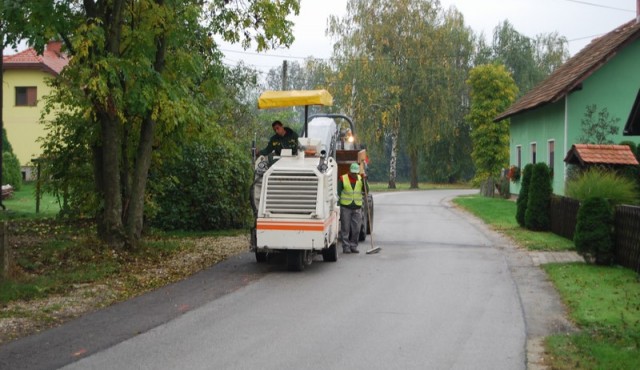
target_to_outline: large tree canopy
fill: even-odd
[[[505,20],[494,28],[492,41],[491,45],[487,45],[481,35],[479,40],[475,63],[479,65],[497,63],[504,65],[511,74],[519,89],[519,94],[524,94],[545,78],[568,59],[569,53],[567,46],[567,39],[556,32],[545,34],[540,34],[533,38],[528,37],[517,31],[509,21]]]
[[[215,115],[211,114],[211,100],[216,97],[216,81],[221,72],[220,56],[213,38],[215,34],[230,42],[239,42],[248,48],[254,41],[258,51],[292,42],[291,23],[285,17],[291,12],[299,12],[299,0],[269,1],[265,0],[241,1],[214,0],[206,2],[199,0],[85,0],[81,2],[74,0],[40,1],[14,0],[28,16],[28,28],[36,30],[28,34],[21,33],[13,38],[25,37],[32,46],[41,47],[51,38],[62,39],[72,58],[57,84],[57,95],[51,103],[66,112],[60,120],[68,124],[75,145],[84,146],[92,155],[92,165],[99,205],[99,235],[111,245],[134,245],[141,236],[147,178],[154,151],[179,139],[182,134],[210,121]],[[18,33],[15,27],[6,27],[11,32]],[[14,19],[5,19],[10,26]]]
[[[410,181],[413,188],[418,186],[419,161],[422,153],[436,145],[449,146],[443,144],[445,138],[455,138],[456,128],[456,117],[460,118],[461,101],[464,95],[464,83],[472,52],[471,32],[464,24],[463,16],[454,9],[444,12],[437,1],[415,0],[392,1],[388,0],[362,1],[353,0],[348,2],[346,15],[343,19],[331,18],[328,32],[337,39],[334,49],[334,58],[338,71],[335,76],[340,82],[336,95],[346,112],[355,116],[356,122],[360,122],[359,131],[369,139],[390,141],[391,150],[389,172],[389,187],[395,187],[396,163],[399,152],[409,157],[411,172]]]

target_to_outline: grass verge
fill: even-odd
[[[640,363],[640,287],[637,274],[627,268],[607,267],[579,264],[550,264],[543,266],[563,298],[570,311],[571,317],[582,329],[580,333],[569,335],[555,335],[547,338],[547,350],[551,355],[551,365],[553,369],[636,369]]]
[[[550,368],[562,370],[569,369],[636,369],[640,363],[640,287],[637,274],[626,268],[596,266],[578,263],[568,264],[547,264],[543,266],[568,308],[571,318],[581,329],[580,333],[556,335],[546,338],[546,350],[550,355],[548,362]],[[471,212],[498,231],[509,236],[519,244],[531,250],[561,250],[574,248],[570,240],[546,232],[532,232],[520,227],[515,220],[516,207],[515,202],[498,198],[489,198],[478,196],[466,196],[453,199],[455,203]]]
[[[550,232],[541,232],[528,230],[519,226],[515,218],[516,212],[516,202],[501,198],[490,198],[477,195],[454,198],[453,202],[470,212],[490,226],[495,230],[504,234],[515,240],[521,245],[529,250],[554,251],[575,250],[574,242]]]

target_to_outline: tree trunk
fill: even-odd
[[[144,205],[145,193],[149,169],[151,164],[153,140],[156,122],[147,116],[142,125],[140,139],[137,149],[135,167],[131,187],[131,197],[128,206],[126,221],[126,231],[127,239],[131,247],[135,247],[141,236],[144,223]]]
[[[396,189],[397,168],[398,146],[398,134],[395,128],[391,133],[391,150],[389,168],[389,180],[388,189]]]
[[[481,183],[481,188],[480,190],[482,195],[486,197],[494,197],[495,195],[495,185],[496,183],[494,177],[490,177]]]
[[[94,170],[98,194],[102,199],[102,207],[98,215],[98,236],[112,248],[119,248],[124,246],[126,238],[123,222],[121,170],[121,159],[122,141],[120,128],[122,124],[118,118],[116,104],[111,97],[107,97],[105,101],[94,101],[93,103],[100,129],[101,140],[94,150]],[[122,22],[123,0],[115,0],[100,7],[89,1],[84,2],[89,17],[100,18],[106,35],[105,50],[113,56],[118,56],[120,52],[120,41]]]
[[[2,41],[2,46],[3,50],[0,50],[0,185],[4,184],[2,175],[3,173],[3,157],[2,153],[4,153],[3,142],[4,136],[3,123],[3,103],[4,105],[3,94],[4,84],[3,80],[4,70],[3,63],[4,53],[3,53],[5,45],[4,44],[4,34],[0,33],[0,41]],[[1,195],[0,198],[0,206],[3,210],[7,209],[3,203]]]
[[[149,111],[142,124],[138,146],[136,154],[134,172],[131,187],[131,195],[126,220],[126,232],[128,241],[134,246],[141,237],[144,224],[144,203],[148,174],[151,163],[153,144],[156,124],[155,120],[151,118],[152,112]],[[154,64],[154,68],[157,73],[161,74],[165,68],[166,44],[164,37],[159,36],[155,39],[157,47]],[[162,4],[163,0],[158,0],[158,4]]]
[[[96,158],[97,166],[97,174],[99,177],[96,182],[99,187],[98,192],[102,195],[103,203],[103,208],[99,217],[100,226],[99,227],[102,231],[102,239],[112,247],[122,247],[125,239],[124,231],[122,221],[122,201],[120,177],[120,148],[119,123],[116,117],[111,117],[104,112],[99,112],[98,117],[101,128],[101,145],[98,158]]]
[[[411,179],[410,180],[410,189],[417,189],[419,188],[418,179],[418,154],[414,152],[416,151],[411,151],[410,156],[411,167],[410,172]]]
[[[128,125],[124,125],[122,129],[121,152],[122,163],[120,170],[121,176],[120,180],[121,184],[121,191],[123,202],[122,209],[123,219],[123,223],[126,224],[126,216],[128,212],[128,206],[131,195],[131,170],[132,172],[129,156],[129,146],[130,130]]]

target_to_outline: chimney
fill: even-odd
[[[52,40],[47,43],[45,50],[48,51],[52,52],[59,56],[61,53],[61,51],[62,41],[58,41]],[[639,1],[640,3],[640,0],[636,0]]]

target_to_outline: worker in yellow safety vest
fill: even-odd
[[[338,184],[338,193],[340,197],[339,202],[340,206],[341,226],[340,235],[344,254],[353,253],[359,253],[358,246],[359,235],[363,219],[362,214],[362,209],[365,186],[369,186],[365,182],[360,174],[360,167],[358,163],[351,163],[349,173],[342,175]]]

